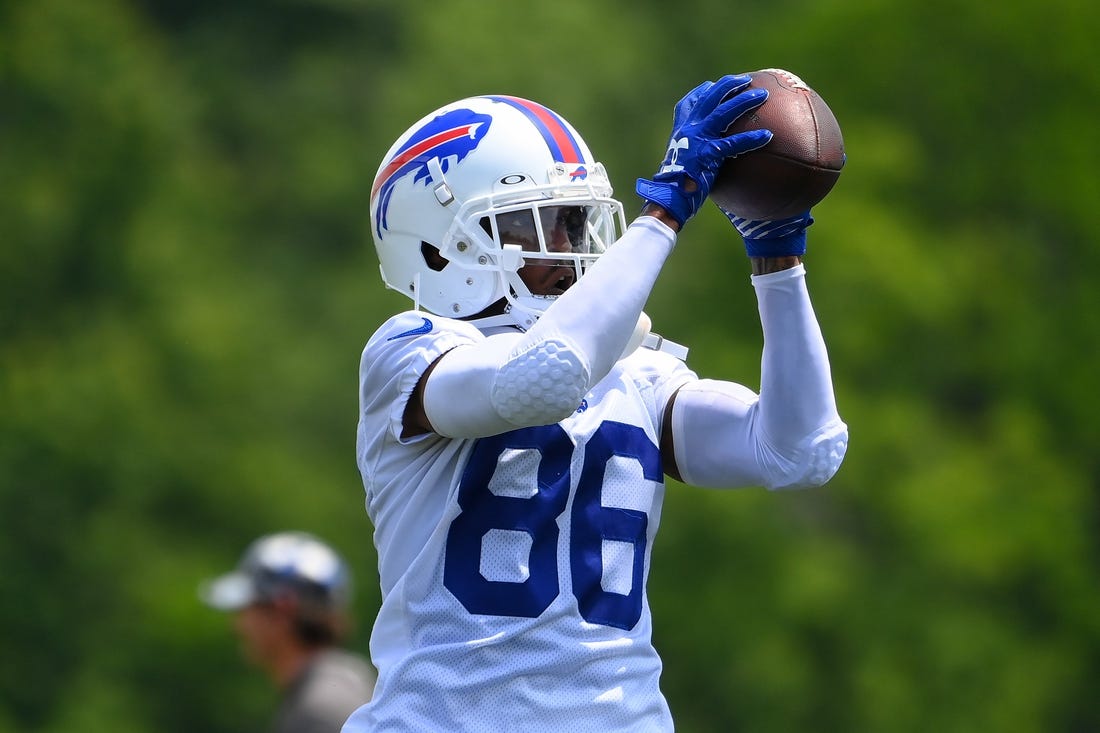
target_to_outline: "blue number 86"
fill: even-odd
[[[574,447],[566,431],[559,424],[526,428],[480,440],[475,447],[459,485],[458,502],[462,510],[448,529],[443,583],[468,611],[475,614],[538,617],[560,594],[558,561],[559,530],[557,521],[568,505]],[[648,517],[644,511],[601,505],[608,462],[614,457],[636,460],[646,481],[661,482],[662,467],[658,448],[640,427],[606,420],[584,445],[584,458],[570,517],[570,545],[568,550],[572,587],[582,617],[588,622],[626,629],[634,628],[641,615]],[[492,529],[523,533],[530,538],[527,578],[515,582],[487,579],[481,572],[483,540]],[[533,450],[538,452],[537,490],[529,496],[502,495],[489,489],[501,457],[507,450]],[[605,540],[633,545],[630,590],[625,594],[605,590],[601,584],[606,570],[603,549]]]

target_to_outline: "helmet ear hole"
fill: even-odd
[[[426,265],[430,270],[438,272],[443,270],[449,264],[449,260],[442,256],[438,248],[425,241],[421,241],[421,253]]]

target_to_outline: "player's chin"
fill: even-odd
[[[572,268],[562,268],[566,270],[566,274],[554,282],[554,283],[551,287],[552,294],[556,295],[560,295],[570,288],[576,281],[575,273]]]
[[[562,294],[576,283],[576,273],[572,267],[564,266],[557,266],[548,268],[534,277],[528,282],[528,286],[532,293],[539,295],[557,296]]]

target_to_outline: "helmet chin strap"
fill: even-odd
[[[420,309],[420,280],[421,274],[418,272],[414,274],[412,287],[414,306],[414,310],[419,311]]]
[[[513,327],[525,332],[533,326],[545,310],[553,301],[554,297],[546,297],[540,298],[536,296],[524,297],[509,296],[502,312],[494,315],[469,320],[471,324],[480,329],[496,327]]]

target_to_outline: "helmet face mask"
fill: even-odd
[[[501,253],[499,260],[506,288],[503,295],[513,307],[532,309],[540,312],[562,291],[582,276],[587,270],[621,233],[614,207],[589,203],[564,205],[555,199],[545,199],[521,205],[496,209],[496,214],[481,218],[480,225],[492,239],[491,249]],[[533,283],[544,279],[544,275],[532,270],[564,270],[559,278],[553,278],[546,288],[535,289]],[[552,282],[560,279],[568,282],[556,288]]]
[[[384,283],[413,299],[415,306],[446,317],[469,318],[504,299],[519,325],[528,326],[620,236],[626,225],[621,203],[612,198],[612,188],[604,170],[568,123],[541,105],[511,97],[476,97],[450,104],[423,118],[398,139],[381,164],[371,196],[372,231]],[[531,270],[557,267],[562,277],[541,276]],[[531,286],[547,278],[555,282],[547,287]]]

